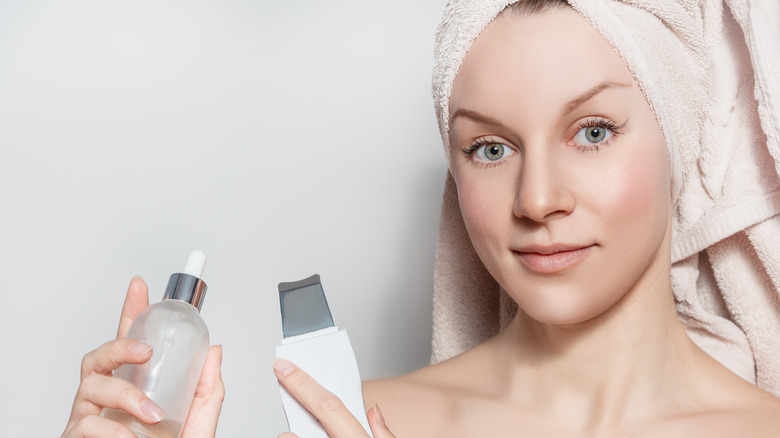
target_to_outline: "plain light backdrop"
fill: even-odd
[[[78,382],[81,356],[112,338],[130,277],[140,273],[149,283],[152,302],[160,299],[169,274],[180,270],[190,249],[202,249],[209,257],[204,276],[210,288],[202,312],[213,342],[224,346],[223,373],[227,388],[218,437],[272,437],[287,429],[270,363],[281,334],[276,284],[320,273],[337,324],[349,331],[364,379],[401,374],[425,365],[430,355],[432,274],[440,200],[446,169],[430,96],[433,37],[445,0],[294,0],[0,0],[0,329],[4,342],[0,359],[0,419],[3,437],[58,437],[65,426]]]

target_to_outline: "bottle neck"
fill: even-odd
[[[162,300],[173,299],[183,301],[193,306],[200,312],[207,289],[206,283],[201,279],[192,275],[181,273],[173,273],[170,278],[164,295]]]

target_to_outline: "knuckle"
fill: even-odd
[[[95,349],[85,354],[82,358],[80,366],[81,373],[82,379],[91,372],[92,366],[94,362]]]
[[[338,414],[343,410],[344,406],[340,399],[334,395],[330,394],[320,402],[320,409],[323,414],[330,416]]]
[[[96,430],[98,422],[101,420],[97,415],[87,415],[78,420],[74,428],[78,435],[84,434],[84,433]]]
[[[88,394],[93,392],[94,388],[99,385],[99,383],[101,376],[90,372],[83,378],[78,392],[86,393]]]
[[[129,384],[122,387],[117,393],[118,400],[121,405],[125,405],[129,401],[138,402],[139,404],[143,396],[141,392],[135,387]]]
[[[81,374],[83,378],[91,373],[97,372],[103,374],[107,373],[111,369],[115,368],[118,363],[116,358],[121,356],[121,350],[117,350],[123,347],[120,343],[114,340],[105,343],[96,349],[89,352],[83,356],[81,364]]]
[[[299,371],[295,371],[287,377],[287,381],[289,386],[294,389],[299,389],[303,388],[307,386],[311,380],[309,376],[304,373]]]
[[[221,380],[219,384],[217,387],[214,392],[214,397],[221,403],[223,403],[225,399],[226,393],[225,387],[223,382]]]
[[[98,415],[89,415],[80,419],[71,431],[74,432],[77,437],[86,435],[93,436],[129,437],[134,437],[135,435],[129,432],[129,430],[124,426],[116,422],[103,418]]]
[[[106,342],[107,349],[111,357],[116,357],[122,355],[126,349],[129,343],[127,337],[122,339],[116,339]]]
[[[128,357],[128,346],[134,340],[126,338],[124,339],[119,339],[110,341],[106,344],[110,344],[105,358],[106,360],[106,364],[109,368],[114,369],[126,362]]]

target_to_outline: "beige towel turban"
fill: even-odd
[[[570,4],[594,26],[622,57],[645,95],[665,135],[670,152],[675,200],[672,246],[672,281],[678,312],[691,338],[703,349],[746,380],[780,396],[780,216],[780,75],[780,3],[776,0],[570,0]],[[465,231],[452,178],[448,177],[443,202],[436,262],[434,305],[433,363],[449,358],[496,334],[510,321],[516,309],[480,262]],[[512,0],[450,0],[436,37],[433,95],[445,149],[449,148],[448,129],[449,99],[454,77],[474,39]]]

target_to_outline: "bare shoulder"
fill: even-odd
[[[644,434],[640,434],[642,438],[659,437],[675,437],[704,436],[715,438],[728,438],[748,436],[752,438],[774,438],[780,436],[780,399],[766,392],[754,387],[753,391],[737,400],[731,405],[673,417],[656,422],[653,426],[646,429]]]
[[[758,438],[765,437],[780,437],[780,399],[770,394],[756,388],[756,395],[746,399],[733,409],[722,412],[716,412],[712,415],[720,418],[719,422],[725,429],[729,424],[733,429],[733,436],[749,436]]]
[[[485,354],[480,351],[485,347],[479,346],[461,355],[443,362],[423,368],[402,376],[386,379],[367,381],[363,384],[364,399],[367,408],[378,405],[384,416],[389,428],[398,436],[411,437],[417,436],[424,437],[440,436],[453,426],[453,419],[458,417],[464,400],[479,396],[482,386],[480,382],[480,364]]]
[[[446,395],[447,389],[443,387],[437,372],[437,367],[433,365],[416,371],[409,374],[393,378],[367,381],[362,384],[366,409],[378,405],[390,430],[397,436],[411,436],[415,433],[421,433],[421,436],[435,436],[437,425],[442,424],[446,417],[446,405],[449,401]],[[407,425],[416,423],[427,431],[408,431]],[[415,421],[424,413],[424,421]]]
[[[500,348],[498,343],[490,340],[459,356],[435,365],[429,366],[399,377],[364,382],[364,395],[367,409],[378,404],[391,430],[397,435],[410,438],[423,437],[513,436],[512,431],[523,430],[531,436],[570,436],[561,432],[564,422],[523,411],[523,406],[510,403],[499,395],[504,392],[501,378],[496,378],[495,358]],[[669,402],[676,407],[667,411],[668,416],[642,419],[626,425],[618,436],[641,438],[665,438],[703,436],[710,438],[730,437],[780,438],[780,399],[730,373],[719,369],[713,374],[707,373],[696,389],[680,398],[670,397]],[[489,428],[493,433],[485,433]]]

